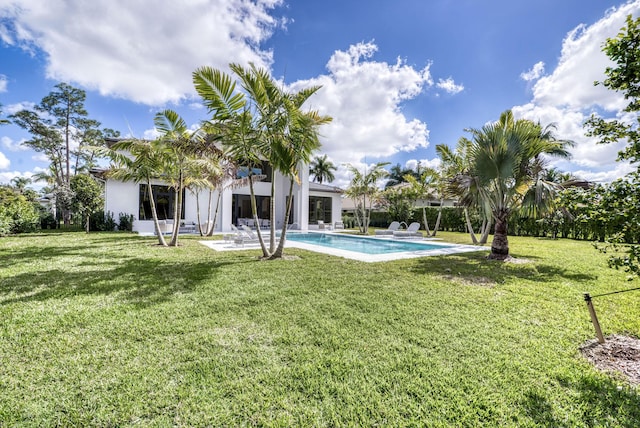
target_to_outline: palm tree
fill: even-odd
[[[113,167],[108,171],[108,176],[124,181],[133,181],[137,183],[141,182],[145,183],[148,193],[155,230],[159,241],[159,245],[167,246],[159,224],[151,183],[152,179],[157,178],[162,175],[162,170],[167,158],[170,153],[166,145],[160,140],[154,140],[152,141],[135,139],[117,141],[111,148],[106,150],[106,154],[110,157],[113,163]]]
[[[253,184],[254,180],[253,167],[258,166],[264,160],[268,161],[274,169],[290,179],[289,197],[286,202],[285,219],[279,244],[276,248],[275,221],[271,221],[269,248],[265,243],[259,228],[257,232],[263,255],[265,259],[281,257],[286,236],[286,228],[291,207],[293,184],[298,180],[300,163],[308,163],[312,152],[319,147],[317,126],[330,120],[313,112],[302,113],[301,108],[305,101],[320,88],[316,87],[304,89],[296,93],[287,93],[275,83],[266,70],[257,68],[252,64],[247,68],[231,63],[230,68],[237,77],[247,97],[241,93],[237,93],[232,78],[224,73],[209,67],[204,67],[195,71],[193,77],[196,90],[202,97],[212,116],[207,125],[207,132],[218,133],[227,154],[230,158],[249,169],[249,187],[253,220],[258,221],[256,199]],[[275,178],[271,183],[271,220],[275,219]]]
[[[353,200],[354,204],[354,213],[360,232],[367,235],[373,202],[380,190],[378,187],[379,180],[387,176],[388,172],[384,168],[389,162],[376,163],[369,171],[362,172],[350,164],[346,164],[348,171],[353,175],[349,186],[345,192],[345,195]]]
[[[573,145],[571,141],[555,139],[553,125],[543,127],[538,123],[523,119],[515,120],[511,111],[502,112],[499,121],[484,126],[480,129],[471,129],[473,140],[470,153],[471,167],[467,179],[461,180],[471,191],[466,195],[473,195],[475,191],[480,196],[480,200],[491,212],[495,225],[494,237],[492,241],[490,259],[504,260],[509,256],[508,235],[508,217],[514,210],[522,208],[532,209],[545,205],[553,196],[555,187],[538,179],[540,173],[544,168],[545,160],[544,155],[570,157],[566,147]],[[466,204],[470,203],[470,198],[463,198],[462,203]],[[527,198],[527,194],[536,196]]]
[[[440,175],[438,171],[432,168],[423,168],[419,167],[419,178],[416,178],[414,174],[408,174],[403,178],[410,186],[411,192],[414,196],[414,200],[421,199],[431,199],[438,193],[437,191],[440,186]],[[430,230],[427,219],[426,208],[424,205],[422,208],[424,226],[428,236],[435,236],[436,230],[439,225],[441,217],[441,207],[440,209],[433,233]]]
[[[174,220],[172,236],[169,246],[178,246],[179,227],[182,215],[183,192],[193,181],[201,179],[196,176],[188,174],[190,164],[194,161],[191,156],[196,149],[200,147],[204,139],[204,132],[201,128],[195,131],[190,130],[185,121],[175,111],[167,109],[157,113],[154,119],[155,128],[161,133],[160,139],[168,148],[172,154],[164,165],[165,179],[170,183],[176,194],[174,202]]]
[[[25,191],[27,186],[32,182],[31,178],[25,177],[15,177],[10,180],[10,181],[19,193],[23,194]]]
[[[472,141],[462,136],[458,141],[454,151],[449,146],[442,144],[436,145],[436,151],[441,161],[442,173],[448,183],[443,189],[443,193],[459,200],[465,199],[466,203],[462,205],[466,226],[471,239],[474,244],[483,244],[487,242],[489,232],[491,228],[491,215],[479,202],[479,196],[477,192],[473,193],[475,186],[469,186],[466,180],[470,178],[471,160],[470,152],[471,154]],[[469,208],[479,208],[483,216],[483,223],[481,229],[481,238],[479,242],[476,236],[469,214]]]
[[[337,171],[337,167],[333,163],[327,159],[327,155],[326,154],[322,156],[317,156],[311,161],[309,173],[314,177],[313,181],[321,184],[326,181],[330,183],[336,179],[332,171]]]

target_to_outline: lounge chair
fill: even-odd
[[[387,229],[379,230],[375,230],[375,235],[379,236],[390,235],[394,235],[394,232],[399,230],[401,224],[397,221],[393,221],[388,227]]]
[[[320,220],[317,221],[319,231],[320,230],[331,230],[331,224],[325,224],[324,221]]]
[[[242,230],[235,229],[239,231],[234,239],[234,243],[237,245],[241,245],[244,246],[245,244],[258,243],[259,241],[258,237],[250,227],[246,225],[242,225]]]
[[[335,221],[334,228],[335,230],[344,229],[344,223],[341,221],[337,221],[336,223]]]
[[[406,230],[398,230],[393,232],[393,238],[404,238],[423,237],[422,232],[419,231],[420,223],[414,222],[408,226]]]

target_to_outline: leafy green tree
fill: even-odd
[[[72,200],[72,206],[76,214],[81,218],[84,223],[86,232],[89,233],[90,229],[90,219],[92,214],[101,210],[104,204],[103,194],[103,190],[101,186],[97,181],[87,174],[77,174],[71,178],[70,187],[73,193]]]
[[[548,201],[555,199],[554,189],[559,189],[546,182],[538,180],[540,172],[544,169],[545,161],[543,155],[569,157],[567,147],[573,144],[569,141],[556,139],[553,133],[553,126],[545,127],[525,119],[514,120],[511,110],[502,113],[498,121],[484,126],[480,129],[471,129],[473,144],[471,148],[471,168],[467,177],[460,177],[458,183],[467,188],[466,195],[478,194],[481,202],[490,210],[495,224],[494,236],[491,246],[490,259],[503,260],[509,256],[508,233],[508,220],[511,213],[515,210],[526,208],[535,213],[535,207],[548,206]],[[474,201],[463,197],[461,203],[466,204]]]
[[[0,236],[18,233],[32,232],[38,229],[40,222],[39,212],[33,202],[29,201],[26,196],[10,186],[0,186]]]
[[[361,171],[349,163],[346,166],[352,177],[349,185],[344,194],[353,200],[354,204],[354,214],[360,233],[368,234],[371,213],[374,201],[378,199],[380,194],[380,190],[378,186],[379,181],[387,176],[388,172],[384,168],[389,162],[381,162],[376,164],[368,170]]]
[[[101,144],[105,136],[117,137],[119,132],[108,129],[101,129],[98,121],[90,119],[84,105],[86,98],[86,93],[82,90],[64,83],[56,85],[54,90],[44,97],[34,110],[22,110],[9,117],[13,122],[30,133],[32,138],[22,143],[37,152],[44,154],[49,158],[55,186],[62,188],[58,191],[66,193],[70,184],[71,177],[82,170],[87,171],[94,163],[94,152],[88,148]],[[62,198],[58,202],[63,212],[65,224],[69,224],[71,214],[70,207],[64,204],[66,198]]]
[[[610,143],[623,140],[627,142],[625,147],[619,154],[618,159],[636,165],[637,170],[626,177],[613,183],[605,194],[604,201],[609,200],[614,215],[621,217],[622,225],[619,231],[608,240],[608,244],[600,249],[610,253],[609,265],[617,268],[621,267],[634,274],[640,274],[640,246],[637,232],[640,228],[640,198],[638,194],[640,186],[640,114],[640,42],[640,18],[633,19],[630,14],[626,20],[626,24],[615,38],[608,38],[603,47],[605,53],[614,64],[605,70],[606,79],[602,82],[595,82],[596,85],[602,84],[607,89],[622,93],[628,102],[623,111],[636,120],[625,120],[619,119],[609,120],[593,115],[585,124],[588,130],[587,135],[598,137],[601,143]]]
[[[381,192],[380,201],[381,206],[386,207],[390,220],[408,223],[412,213],[413,202],[415,201],[415,195],[411,188],[407,187],[401,187],[391,186],[393,187],[386,188]]]
[[[337,167],[333,163],[327,159],[327,154],[320,156],[314,157],[310,164],[310,168],[309,172],[315,182],[322,184],[324,182],[332,182],[336,179],[332,171],[337,171]]]

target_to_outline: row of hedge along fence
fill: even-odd
[[[605,215],[594,215],[588,207],[579,208],[568,215],[566,211],[558,210],[541,218],[536,219],[515,213],[509,218],[509,234],[513,236],[532,236],[537,237],[568,238],[580,240],[603,241],[622,229],[626,222],[626,217],[612,213]],[[443,207],[439,231],[467,232],[463,208],[459,207]],[[370,227],[386,228],[394,220],[410,223],[416,221],[423,223],[423,210],[419,208],[412,211],[409,218],[403,219],[392,219],[387,212],[371,212]],[[434,227],[440,207],[429,207],[425,210],[430,229]],[[482,224],[482,218],[479,211],[471,209],[469,213],[474,230],[478,232]],[[343,215],[343,221],[346,227],[351,228],[357,227],[355,217],[348,215]],[[640,224],[636,234],[629,237],[629,243],[640,242]]]

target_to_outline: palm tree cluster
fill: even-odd
[[[269,162],[274,169],[289,180],[289,193],[286,201],[285,218],[279,242],[276,242],[275,221],[271,222],[268,246],[258,228],[258,234],[264,258],[270,259],[282,257],[294,186],[300,182],[300,166],[310,162],[311,154],[320,147],[318,127],[332,119],[313,110],[303,111],[302,107],[306,100],[319,90],[319,86],[303,89],[297,92],[289,92],[272,79],[267,71],[254,66],[244,67],[238,64],[229,64],[233,75],[211,67],[202,67],[193,72],[193,83],[210,115],[196,130],[191,130],[180,116],[170,109],[157,113],[154,123],[161,136],[153,141],[133,139],[118,142],[108,151],[115,165],[112,175],[120,179],[146,183],[156,230],[160,245],[167,245],[161,233],[151,190],[151,180],[160,179],[170,184],[176,194],[174,205],[174,219],[181,219],[183,189],[188,189],[197,196],[204,189],[209,191],[208,229],[200,234],[211,234],[215,223],[222,190],[228,186],[249,185],[252,215],[257,223],[258,217],[254,182],[263,178],[252,171],[264,161]],[[271,179],[271,219],[275,218],[276,201],[275,180]],[[218,200],[213,220],[211,222],[211,198],[214,190],[218,190]],[[179,221],[175,221],[170,245],[177,245]],[[240,180],[235,179],[235,172],[240,167],[248,169],[248,176]]]
[[[505,260],[509,255],[507,232],[509,215],[516,210],[521,210],[532,215],[547,212],[553,207],[556,191],[562,188],[562,184],[545,179],[547,156],[569,157],[568,147],[574,145],[571,141],[557,139],[554,134],[555,129],[553,125],[544,126],[525,119],[515,120],[511,110],[502,113],[498,121],[486,125],[479,129],[469,129],[472,140],[462,139],[459,143],[456,153],[452,153],[443,148],[438,148],[449,176],[448,192],[456,196],[464,207],[480,207],[495,224],[494,236],[491,246],[490,259]]]

